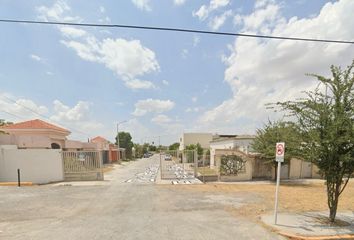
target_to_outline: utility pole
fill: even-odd
[[[121,158],[120,155],[120,151],[119,136],[119,125],[128,121],[124,120],[124,121],[118,122],[117,125],[117,144],[118,152],[117,157],[118,155],[118,160],[119,162]]]

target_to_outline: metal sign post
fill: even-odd
[[[278,162],[277,173],[276,191],[275,196],[275,201],[274,220],[274,224],[277,224],[277,219],[278,201],[278,197],[280,181],[281,167],[281,163],[284,162],[285,143],[283,142],[278,142],[280,143],[276,143],[276,161]]]

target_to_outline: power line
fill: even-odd
[[[24,105],[19,103],[16,101],[4,95],[1,97],[3,97],[12,102],[28,110],[37,115],[47,119],[51,121],[53,121],[54,120],[50,119],[51,118],[38,112]],[[73,131],[74,132],[90,137],[90,135],[79,130],[75,129],[71,127],[70,128],[61,124],[62,123],[57,123]],[[12,114],[3,110],[0,110],[8,114],[12,115],[21,119],[25,119],[22,117],[20,117],[14,114]]]
[[[226,32],[208,31],[191,29],[181,28],[154,27],[152,26],[127,25],[119,24],[106,24],[84,23],[57,22],[55,21],[41,21],[27,20],[5,19],[0,19],[0,22],[5,23],[20,23],[33,24],[56,25],[76,26],[85,27],[92,27],[115,28],[123,28],[136,29],[147,30],[164,31],[183,32],[190,33],[207,34],[216,35],[233,36],[255,38],[271,39],[284,40],[301,41],[312,42],[333,43],[350,44],[354,44],[354,41],[344,40],[319,39],[311,38],[291,37],[277,36],[265,35],[240,33]]]
[[[15,117],[19,119],[24,119],[24,118],[17,115],[4,110],[0,110],[1,111],[5,113]]]

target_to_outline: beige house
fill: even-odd
[[[253,152],[252,146],[253,140],[254,142],[255,136],[253,135],[218,135],[211,141],[210,142],[210,167],[213,168],[216,166],[215,159],[216,151],[219,150],[236,150],[247,154]]]
[[[183,133],[180,139],[179,144],[180,142],[179,150],[185,150],[186,146],[190,145],[191,144],[195,144],[199,143],[203,149],[209,149],[210,145],[210,143],[213,139],[213,134],[211,133]]]
[[[84,142],[66,139],[72,133],[68,130],[50,123],[44,121],[39,119],[34,119],[36,120],[31,120],[17,123],[1,127],[1,130],[8,134],[0,134],[0,145],[15,145],[19,148],[34,149],[32,148],[43,149],[50,149],[77,150],[100,150],[100,144],[93,142]]]
[[[0,140],[0,144],[15,144],[21,148],[47,148],[58,149],[65,148],[65,144],[67,137],[71,132],[68,130],[63,128],[41,120],[37,119],[4,126],[0,129],[10,135],[2,135]]]

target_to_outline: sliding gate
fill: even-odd
[[[104,179],[102,164],[102,152],[98,151],[63,151],[62,153],[65,181],[81,181],[100,180]]]
[[[178,180],[189,179],[194,179],[197,174],[197,152],[194,150],[185,150],[181,151],[177,150],[169,150],[165,151],[160,151],[160,167],[161,179],[169,179],[173,180],[174,179]]]

